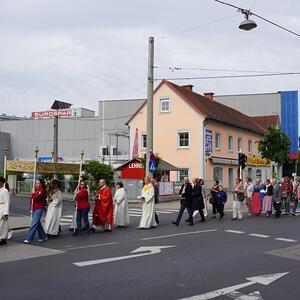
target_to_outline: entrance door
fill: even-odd
[[[228,190],[231,191],[233,190],[233,168],[228,168]]]

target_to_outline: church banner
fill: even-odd
[[[36,173],[39,174],[62,174],[75,175],[79,174],[80,170],[80,164],[68,163],[55,163],[37,162],[37,168]],[[8,160],[7,163],[7,172],[31,173],[35,172],[34,171],[34,162],[32,161],[14,161]]]

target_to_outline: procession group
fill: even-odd
[[[74,236],[89,235],[97,230],[110,231],[117,227],[123,227],[129,224],[128,200],[122,182],[117,182],[114,197],[110,188],[103,179],[99,180],[99,188],[94,197],[95,202],[92,214],[92,222],[90,226],[89,215],[91,207],[90,200],[90,189],[81,177],[74,193],[75,202],[73,219],[71,227]],[[257,178],[253,184],[251,178],[246,178],[245,183],[240,179],[236,179],[232,192],[233,196],[232,219],[241,221],[243,217],[243,205],[247,206],[249,216],[258,216],[264,213],[266,217],[270,217],[274,211],[274,217],[279,218],[283,209],[287,215],[295,216],[300,198],[300,181],[297,176],[293,182],[288,176],[279,181],[275,180],[262,182]],[[38,178],[33,189],[30,202],[30,209],[31,223],[24,243],[29,244],[34,241],[36,233],[38,233],[38,241],[43,242],[50,238],[59,236],[61,229],[60,225],[63,201],[59,181],[54,178],[47,187],[44,180]],[[207,201],[212,205],[212,218],[218,218],[221,222],[224,217],[224,207],[227,200],[227,194],[220,183],[216,180],[207,194],[203,186],[205,182],[201,179],[195,178],[191,182],[186,176],[180,190],[180,207],[176,221],[171,222],[178,227],[185,209],[188,213],[187,226],[193,226],[196,215],[200,214],[200,222],[204,222],[207,214]],[[158,201],[158,184],[155,179],[146,176],[140,198],[142,202],[142,214],[138,228],[143,229],[155,228],[159,222],[155,209],[155,205]],[[9,188],[4,177],[0,177],[0,245],[5,245],[9,236],[9,228],[8,224],[10,201]],[[42,225],[41,219],[46,210],[45,223]]]

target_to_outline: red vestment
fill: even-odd
[[[100,225],[105,226],[103,225],[110,224],[112,228],[113,226],[113,201],[111,192],[110,187],[106,186],[104,187],[99,189],[98,194],[98,198],[96,202],[95,201],[95,205],[93,213],[93,225],[99,226]]]
[[[261,203],[260,196],[260,192],[254,192],[252,196],[252,203],[251,210],[253,211],[251,211],[253,215],[258,215],[256,216],[260,215],[261,209]]]

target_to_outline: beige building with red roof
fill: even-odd
[[[153,153],[159,153],[160,157],[178,167],[180,171],[172,175],[171,180],[180,182],[184,176],[203,178],[209,180],[217,179],[227,188],[231,189],[235,178],[239,176],[238,153],[242,152],[249,156],[258,156],[257,141],[261,139],[267,131],[252,118],[236,110],[213,100],[213,92],[202,95],[195,93],[192,86],[179,86],[164,79],[155,90],[153,100],[154,106]],[[130,128],[131,145],[132,147],[137,128],[139,141],[139,156],[143,156],[146,150],[147,139],[146,134],[146,127],[147,115],[146,100],[127,122]],[[270,177],[271,173],[270,166],[254,166],[245,168],[244,175],[254,178],[258,175],[265,179]]]

